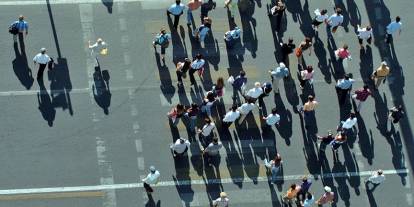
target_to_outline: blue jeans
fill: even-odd
[[[187,24],[191,24],[193,17],[192,12],[189,8],[187,11]]]

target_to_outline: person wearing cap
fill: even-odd
[[[369,25],[364,28],[360,27],[360,25],[357,25],[358,29],[358,40],[362,50],[364,48],[363,44],[363,40],[366,40],[368,44],[371,44],[372,39],[373,35],[372,29],[370,25]]]
[[[170,145],[170,148],[173,154],[173,157],[180,156],[184,155],[188,150],[190,146],[190,142],[186,139],[180,137],[180,138],[176,140],[176,142]]]
[[[263,88],[262,90],[261,83],[259,82],[255,82],[254,86],[255,87],[249,90],[248,91],[244,96],[246,100],[250,99],[255,103],[259,96],[263,93]]]
[[[216,207],[228,207],[229,205],[229,198],[228,198],[226,193],[225,192],[221,192],[220,195],[220,197],[213,201],[213,206]]]
[[[160,172],[157,170],[156,170],[154,166],[151,166],[149,170],[150,170],[150,172],[143,180],[142,178],[143,186],[148,194],[151,194],[153,192],[153,188],[149,185],[154,185],[158,183],[160,175]]]
[[[330,204],[334,202],[335,197],[334,192],[332,192],[331,188],[329,186],[325,186],[324,189],[325,192],[324,193],[317,201],[316,203],[320,206],[325,205],[323,204],[328,204],[328,203]]]
[[[348,74],[345,74],[343,79],[339,79],[337,82],[336,87],[339,97],[339,104],[341,105],[345,104],[347,96],[348,96],[348,92],[352,89],[352,85],[355,81],[355,80],[350,78]]]
[[[278,94],[279,92],[279,83],[282,78],[287,78],[289,75],[289,70],[283,62],[280,62],[278,67],[273,70],[269,70],[270,75],[271,75],[274,91],[275,94]]]
[[[25,21],[24,20],[25,17],[23,15],[19,15],[18,20],[12,23],[10,27],[13,28],[15,28],[16,32],[17,33],[13,34],[13,39],[14,43],[17,43],[17,37],[18,35],[19,39],[20,44],[23,44],[24,39],[24,35],[28,36],[28,29],[29,27],[27,22]],[[21,45],[22,49],[23,47],[23,45]],[[23,48],[22,50],[23,53]]]
[[[371,79],[374,80],[375,88],[376,90],[380,86],[381,82],[385,81],[386,77],[388,76],[390,72],[390,68],[388,67],[386,62],[384,60],[379,67],[372,73]]]
[[[370,191],[372,191],[379,185],[385,181],[385,175],[384,175],[382,170],[380,168],[379,170],[372,172],[371,176],[365,180],[366,189]],[[368,184],[371,183],[373,184],[373,188],[369,189]]]
[[[37,76],[37,80],[39,80],[43,78],[43,74],[44,70],[49,62],[51,61],[51,59],[46,53],[46,48],[41,48],[40,51],[33,59],[35,65],[38,64],[39,64],[39,66]]]

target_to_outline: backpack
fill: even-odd
[[[169,41],[167,36],[165,35],[160,35],[157,39],[158,44],[162,45],[160,46],[166,48],[169,46]]]
[[[8,29],[9,29],[9,33],[15,35],[19,33],[18,26],[17,28],[18,22],[14,22],[14,23],[10,25]]]

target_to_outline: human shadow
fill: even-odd
[[[148,198],[148,200],[146,204],[145,202],[145,207],[161,207],[161,200],[158,200],[156,204],[155,202],[152,195],[151,194],[147,194]]]
[[[384,92],[384,98],[382,98],[378,91],[374,91],[372,94],[373,99],[374,97],[375,104],[375,108],[374,117],[377,124],[377,128],[383,136],[387,136],[387,129],[388,117],[387,98]]]
[[[52,102],[55,108],[62,108],[62,110],[68,109],[70,115],[73,115],[73,111],[71,102],[70,93],[71,89],[72,91],[72,86],[70,78],[69,71],[66,58],[58,58],[54,65],[53,69],[48,70],[48,78],[51,82],[50,81],[50,86]]]
[[[367,45],[366,48],[367,49],[361,48],[360,51],[360,74],[364,84],[372,84],[371,75],[373,71],[373,62],[372,51],[371,47]]]
[[[19,51],[18,44],[16,41],[13,45],[14,50],[16,58],[12,61],[13,70],[16,76],[22,85],[28,90],[30,89],[33,84],[34,80],[33,78],[31,69],[29,68],[26,55],[24,51],[23,50],[21,54]]]
[[[52,127],[54,119],[55,119],[56,111],[52,103],[51,97],[50,97],[48,92],[46,88],[45,87],[43,80],[38,80],[39,88],[40,91],[37,94],[38,106],[39,104],[38,108],[42,115],[43,119],[47,121],[49,126]]]
[[[190,204],[193,200],[194,192],[191,186],[191,177],[189,176],[190,170],[190,164],[189,159],[187,154],[185,154],[181,156],[174,157],[174,166],[176,171],[176,175],[172,177],[177,191],[179,195],[182,202],[184,202],[184,206],[190,206]]]
[[[186,50],[183,44],[184,40],[185,39],[182,40],[180,35],[178,31],[179,31],[173,28],[173,23],[171,18],[170,15],[167,15],[167,21],[171,32],[171,36],[172,52],[173,61],[175,65],[181,60],[182,60],[188,56],[186,52]],[[180,25],[180,31],[182,30],[184,30],[182,26]]]
[[[375,199],[373,195],[373,191],[369,189],[367,185],[368,185],[368,183],[364,184],[366,185],[366,192],[370,206],[371,207],[377,207],[377,204]]]
[[[342,144],[342,148],[344,157],[344,163],[348,172],[356,172],[357,174],[350,176],[349,176],[348,180],[351,187],[353,187],[356,195],[360,195],[360,192],[359,187],[361,183],[361,179],[358,173],[359,173],[359,167],[354,153],[349,150],[351,149],[347,146]]]
[[[318,67],[321,71],[322,75],[323,74],[325,82],[329,84],[332,82],[331,72],[326,58],[327,53],[323,42],[319,37],[318,35],[315,35],[315,44],[313,45],[314,49],[314,53],[315,55],[318,59]]]
[[[109,73],[107,70],[101,71],[100,67],[99,65],[95,67],[95,71],[93,74],[94,83],[92,86],[93,95],[96,102],[103,110],[106,115],[110,114],[109,113],[109,108],[111,101],[111,97],[112,95],[110,91],[109,84],[109,80],[110,78]]]
[[[239,152],[242,152],[242,145],[239,145],[239,138],[236,132],[233,132],[234,142],[231,135],[229,131],[227,130],[223,130],[220,134],[220,139],[223,144],[223,146],[226,151],[226,155],[225,159],[226,161],[226,165],[232,179],[233,183],[239,187],[240,190],[243,186],[243,183],[238,181],[237,179],[241,178],[242,180],[245,176],[243,170],[243,162],[242,158],[239,154]],[[235,144],[235,143],[237,143],[237,149]]]
[[[103,5],[107,8],[108,13],[112,14],[113,0],[101,0]]]
[[[406,169],[405,162],[405,156],[402,147],[404,146],[403,145],[400,134],[398,131],[390,135],[385,137],[387,141],[390,145],[392,153],[392,162],[395,169],[398,170]],[[407,173],[399,172],[398,175],[400,176],[402,184],[406,186],[406,181]]]
[[[340,176],[335,176],[334,178],[337,184],[338,184],[338,189],[337,187],[339,197],[344,201],[346,207],[349,207],[350,205],[350,195],[349,188],[346,182],[347,178],[348,180],[349,178],[347,175],[346,177]],[[332,173],[339,173],[346,172],[346,170],[345,166],[342,162],[337,159],[335,159],[334,164],[332,169]]]
[[[159,74],[159,76],[161,83],[160,88],[164,96],[168,102],[168,103],[172,104],[171,101],[171,100],[175,93],[175,88],[172,84],[171,76],[168,67],[164,64],[165,65],[161,65],[161,62],[159,53],[155,52],[155,54],[156,62]]]
[[[299,104],[299,100],[298,91],[297,91],[295,82],[290,76],[289,78],[284,80],[284,86],[286,97],[289,103],[292,107],[294,113],[298,113],[297,107]]]
[[[308,0],[305,0],[303,7],[300,11],[299,15],[300,17],[298,21],[300,25],[299,27],[305,37],[309,37],[312,38],[315,34],[315,33],[311,25],[312,25],[312,18],[309,11],[309,5]]]
[[[345,70],[343,66],[343,60],[339,60],[337,60],[335,53],[336,50],[338,49],[334,39],[332,38],[328,38],[328,43],[327,48],[329,52],[329,58],[330,56],[329,63],[330,67],[332,71],[331,72],[335,80],[335,81],[341,78],[342,78],[345,73]],[[346,60],[344,60],[344,61],[348,61]]]
[[[210,63],[216,71],[219,69],[218,65],[220,62],[220,51],[217,39],[215,39],[211,30],[210,30],[208,35],[206,37],[204,43],[205,43],[204,54],[206,61]]]
[[[280,120],[279,125],[281,127],[277,127],[278,132],[281,137],[285,140],[285,144],[289,146],[291,142],[290,139],[292,136],[292,114],[289,109],[286,108],[281,98],[280,94],[274,94],[274,101],[276,105],[277,111],[277,112],[280,116]]]
[[[255,6],[254,4],[250,4],[246,11],[240,11],[241,24],[243,32],[242,39],[244,47],[250,52],[253,58],[256,58],[256,52],[258,48],[258,41],[256,32],[256,28],[257,22],[255,18],[253,18],[253,15]]]

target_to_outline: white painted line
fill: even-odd
[[[131,106],[130,104],[131,110],[130,114],[131,112],[131,116],[137,116],[138,114],[138,110],[135,104],[131,104]]]
[[[412,195],[413,197],[412,193],[407,193],[406,195],[406,199],[407,203],[409,206],[413,206],[413,199]]]
[[[125,70],[126,74],[126,77],[127,81],[132,81],[134,78],[133,71],[129,69],[127,69]]]
[[[125,18],[119,18],[119,23],[120,31],[125,32],[127,29],[127,22]]]
[[[121,36],[121,45],[124,49],[125,48],[129,47],[129,36],[125,34]]]
[[[143,152],[142,151],[142,140],[140,139],[136,140],[135,141],[136,151],[139,153]]]
[[[134,121],[133,127],[134,133],[137,133],[139,131],[140,127],[139,123],[136,121],[135,123]]]
[[[124,64],[127,66],[129,66],[131,63],[131,59],[130,55],[126,50],[123,55],[124,60]]]
[[[143,157],[137,157],[137,162],[139,171],[140,170],[145,170],[145,166],[144,159]]]
[[[128,91],[128,95],[130,100],[134,100],[135,96],[135,90],[133,88],[129,88]]]
[[[14,6],[33,5],[47,5],[46,0],[30,0],[26,1],[12,0],[8,0],[3,1],[0,1],[0,6]],[[102,4],[102,0],[50,0],[49,4]],[[114,3],[120,3],[137,2],[154,1],[152,0],[114,0]]]
[[[124,189],[139,188],[143,187],[143,183],[127,183],[125,184],[99,185],[91,186],[84,186],[62,187],[40,188],[18,189],[0,190],[0,195],[13,195],[24,194],[45,193],[49,193],[90,191],[111,190]],[[206,180],[207,183],[212,184],[223,183],[221,184],[235,183],[250,183],[254,181],[261,182],[267,182],[269,177],[262,177],[250,178],[246,177],[244,178],[234,178],[214,179],[210,179]],[[318,174],[315,176],[330,177],[352,177],[359,176],[363,177],[370,176],[373,171],[362,171],[360,172],[344,172],[336,173]],[[178,185],[205,185],[205,180],[185,180],[183,181],[178,181]],[[396,170],[385,170],[382,172],[386,175],[393,175],[403,173],[409,173],[409,169],[400,169]],[[305,175],[286,175],[277,179],[290,180],[297,180],[301,179]],[[164,181],[159,183],[155,186],[163,187],[174,186],[176,185],[174,181]]]
[[[99,182],[103,185],[114,185],[114,179],[113,172],[111,164],[111,162],[108,162],[106,144],[105,140],[99,137],[96,137],[96,141],[97,145],[96,149],[97,153],[98,163],[99,172],[101,177]],[[111,189],[107,189],[103,191],[105,191],[105,195],[103,199],[103,206],[106,207],[116,207],[116,197],[115,190]]]

